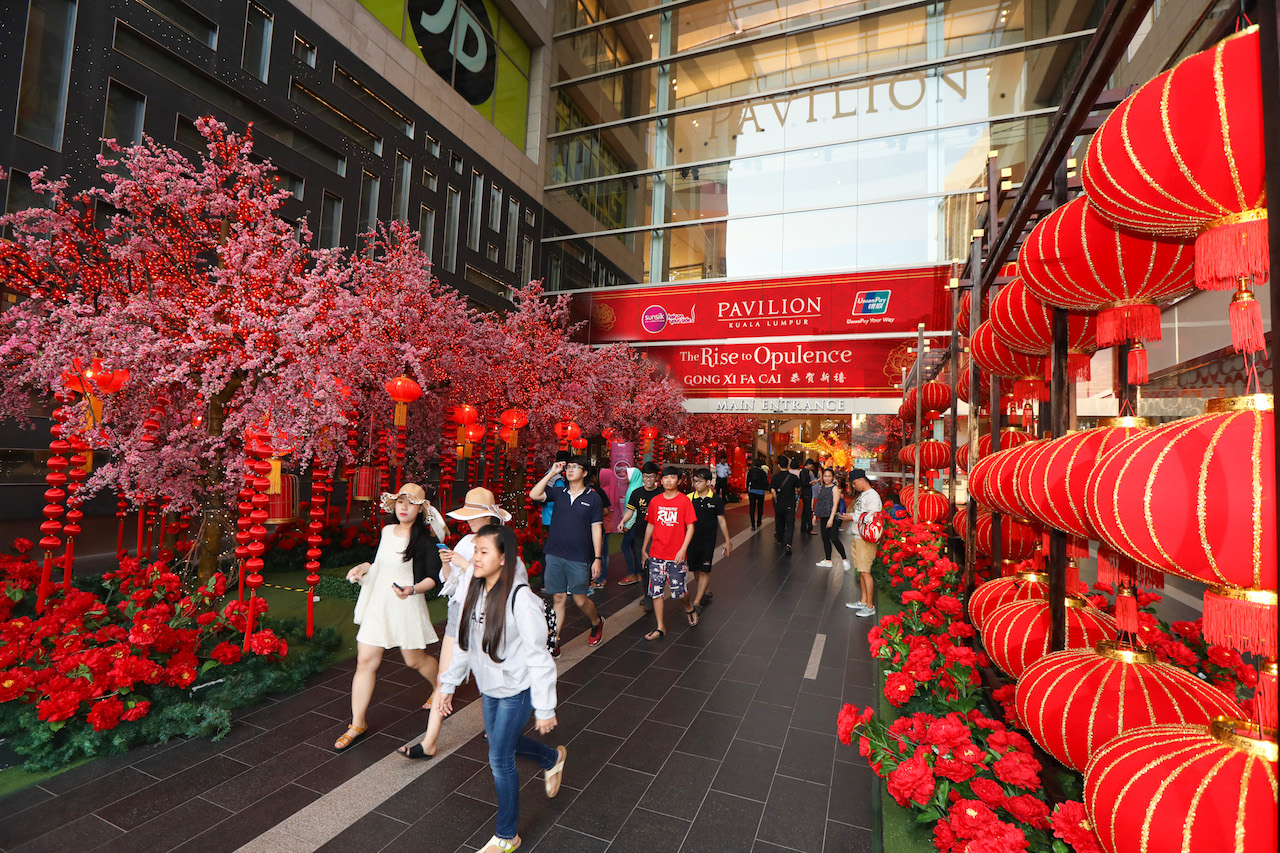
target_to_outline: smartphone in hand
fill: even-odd
[[[395,589],[402,592],[405,591],[405,588],[401,586],[397,583],[393,582],[392,585]]]

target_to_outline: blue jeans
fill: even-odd
[[[559,759],[558,751],[522,734],[532,714],[531,691],[527,689],[519,694],[504,699],[482,695],[484,722],[488,736],[489,762],[494,780],[498,803],[495,834],[500,839],[509,840],[515,837],[518,830],[520,781],[514,758],[518,756],[536,761],[544,770],[554,767]]]

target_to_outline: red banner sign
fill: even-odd
[[[670,285],[608,289],[575,295],[575,315],[589,321],[588,334],[592,343],[711,339],[797,335],[823,335],[881,332],[914,333],[922,321],[928,329],[948,328],[946,285],[950,275],[950,267],[923,268],[708,284]]]

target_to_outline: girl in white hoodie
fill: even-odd
[[[546,646],[547,630],[542,599],[527,586],[516,582],[517,540],[511,528],[490,525],[475,533],[473,571],[460,620],[457,645],[447,673],[442,674],[436,700],[443,716],[451,714],[453,693],[470,670],[482,695],[485,728],[488,734],[489,760],[499,803],[494,837],[478,853],[509,853],[521,846],[518,829],[520,780],[514,760],[517,755],[537,761],[545,770],[545,792],[553,798],[559,791],[567,749],[563,746],[553,749],[522,734],[532,711],[539,734],[547,734],[556,727],[556,665]]]

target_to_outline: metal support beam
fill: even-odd
[[[1273,266],[1280,257],[1280,0],[1260,0],[1257,10],[1260,40],[1261,79],[1264,149],[1267,168],[1267,197],[1269,224],[1269,248]],[[1280,331],[1280,300],[1277,293],[1274,265],[1271,280],[1271,320],[1273,351],[1270,355],[1274,361],[1274,342]],[[1280,482],[1280,431],[1276,431],[1276,450],[1277,482]]]

